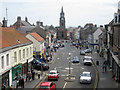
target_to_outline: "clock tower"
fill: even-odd
[[[63,40],[67,38],[67,30],[65,28],[65,15],[63,10],[63,6],[61,9],[60,18],[59,24],[59,28],[57,32],[57,37],[60,41],[61,38]]]

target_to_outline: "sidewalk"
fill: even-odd
[[[102,65],[104,61],[105,61],[103,57],[100,57],[98,53],[94,50],[92,54],[93,60],[96,66],[96,61],[99,61],[99,65],[97,65],[97,67],[99,75],[98,74],[99,78],[98,83],[98,88],[120,88],[120,83],[116,82],[112,77],[113,73],[112,75],[112,71],[110,71],[107,67],[107,72],[104,72],[103,74]]]

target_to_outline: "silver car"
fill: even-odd
[[[80,83],[91,83],[92,79],[91,77],[91,73],[89,72],[83,72],[80,76]]]

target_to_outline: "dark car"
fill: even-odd
[[[79,59],[76,55],[76,57],[74,57],[72,62],[75,63],[79,63]]]
[[[49,65],[45,63],[41,63],[41,62],[35,59],[32,61],[32,65],[34,69],[39,70],[48,70],[49,69]]]

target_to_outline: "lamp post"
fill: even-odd
[[[70,64],[71,60],[71,53],[69,53],[69,76],[71,72],[70,71],[70,66],[71,62]]]

